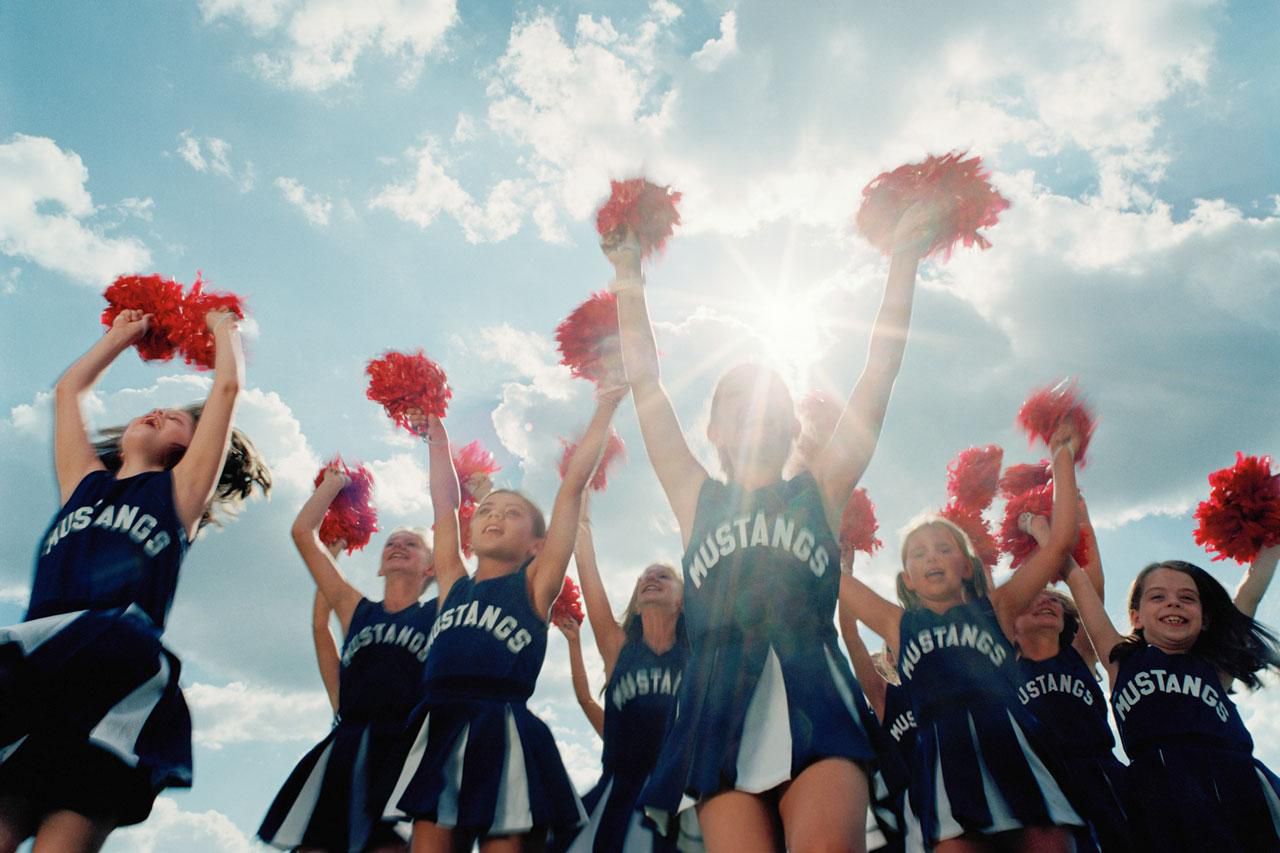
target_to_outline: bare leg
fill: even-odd
[[[429,821],[415,820],[413,824],[411,847],[412,853],[453,853],[455,847],[453,829],[439,826]]]
[[[72,811],[62,810],[50,813],[43,818],[37,831],[32,853],[97,853],[115,827],[115,822],[95,820]]]
[[[784,828],[787,849],[796,853],[863,853],[865,849],[866,818],[868,797],[868,782],[865,773],[853,762],[843,759],[825,759],[810,766],[791,782],[780,800],[779,809]]]
[[[782,850],[782,841],[775,812],[766,797],[737,791],[727,791],[705,801],[697,806],[699,821],[708,853],[775,853]]]
[[[35,805],[28,800],[16,797],[0,797],[0,853],[14,853],[22,842],[33,835],[39,818],[35,813]]]
[[[988,853],[997,849],[996,845],[990,840],[981,836],[961,836],[939,842],[933,849],[934,853]]]
[[[1015,843],[1010,848],[1023,853],[1074,853],[1075,843],[1068,828],[1055,826],[1027,827],[1011,834]]]

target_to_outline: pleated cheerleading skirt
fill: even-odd
[[[1039,726],[1024,715],[1021,723],[1004,704],[977,701],[955,702],[934,710],[920,724],[914,755],[915,765],[910,784],[909,803],[927,846],[968,833],[993,834],[1025,827],[1054,825],[1080,828],[1084,824],[1049,767],[1060,767],[1039,740]]]
[[[518,834],[538,830],[562,832],[582,824],[587,816],[568,776],[550,729],[520,702],[460,699],[429,704],[416,714],[416,734],[383,813],[387,818],[423,820],[483,837]]]
[[[600,780],[582,799],[587,815],[587,822],[576,834],[564,839],[554,839],[549,849],[556,852],[581,853],[670,853],[694,849],[699,846],[686,837],[683,845],[678,834],[669,837],[658,834],[644,819],[638,800],[646,778],[636,779],[606,771]]]
[[[258,831],[261,840],[277,848],[289,850],[300,847],[355,853],[372,847],[405,842],[396,822],[381,819],[387,792],[384,780],[396,768],[390,765],[398,755],[401,726],[396,724],[344,720],[301,759],[272,803]]]
[[[144,821],[159,790],[192,785],[191,719],[179,687],[180,661],[161,644],[159,629],[139,607],[67,612],[0,629],[0,791],[44,802],[48,807],[67,808],[94,817],[112,817],[121,825]]]
[[[1077,852],[1123,853],[1138,848],[1131,835],[1131,826],[1123,801],[1126,784],[1127,768],[1109,751],[1101,755],[1078,754],[1071,751],[1069,744],[1061,758],[1063,769],[1060,780],[1072,803],[1088,825],[1076,832]]]
[[[1169,853],[1216,850],[1250,853],[1280,850],[1280,779],[1249,753],[1181,743],[1170,748],[1154,748],[1132,754],[1125,783],[1127,812],[1132,824],[1136,850]]]
[[[660,757],[640,801],[661,832],[668,832],[672,818],[702,800],[728,789],[762,794],[792,779],[819,760],[842,757],[869,768],[876,756],[866,723],[871,714],[845,659],[825,644],[797,646],[792,652],[780,654],[771,644],[753,648],[730,644],[694,655],[686,666],[677,713],[665,738]]]

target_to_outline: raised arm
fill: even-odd
[[[317,589],[313,603],[312,622],[312,635],[319,672],[333,711],[337,712],[339,704],[340,659],[338,646],[332,634],[329,622],[332,609],[323,594]]]
[[[564,576],[578,536],[578,527],[584,491],[601,457],[613,415],[626,392],[625,386],[598,391],[596,408],[584,434],[570,458],[554,503],[544,543],[528,570],[529,595],[536,612],[546,618],[563,585]]]
[[[180,519],[190,534],[194,534],[219,481],[228,451],[236,402],[243,383],[244,363],[236,314],[225,311],[209,311],[204,320],[213,333],[215,345],[214,380],[187,450],[173,470],[175,505]]]
[[[1251,618],[1255,616],[1260,602],[1272,579],[1280,556],[1280,545],[1274,545],[1261,550],[1239,584],[1234,599],[1236,607],[1243,613]]]
[[[686,545],[691,534],[699,492],[708,475],[705,469],[691,453],[670,400],[661,383],[657,350],[646,302],[638,239],[628,229],[625,235],[613,234],[606,238],[602,247],[615,269],[614,289],[617,295],[617,305],[623,363],[632,392],[647,454],[675,515]]]
[[[580,625],[570,617],[555,621],[556,626],[566,636],[569,652],[572,684],[577,701],[598,736],[603,736],[604,720],[604,710],[591,694],[580,642]]]
[[[1112,649],[1124,638],[1115,628],[1091,581],[1079,567],[1073,567],[1069,572],[1066,579],[1080,616],[1081,621],[1096,654],[1107,672],[1110,685],[1114,685],[1117,667],[1111,660]]]
[[[611,675],[619,653],[625,641],[625,634],[615,620],[609,599],[598,569],[588,509],[589,500],[584,494],[574,554],[587,615],[596,641],[596,645],[605,665],[606,679]]]
[[[124,310],[116,317],[111,328],[83,355],[69,366],[54,386],[54,455],[55,471],[59,486],[61,502],[65,503],[81,480],[90,472],[104,469],[88,435],[80,405],[82,397],[94,386],[111,363],[125,350],[145,334],[151,321],[151,316],[137,310]]]
[[[817,455],[812,471],[824,495],[828,519],[834,529],[838,529],[840,513],[871,460],[879,437],[893,386],[901,366],[911,317],[916,275],[922,249],[928,244],[927,236],[932,230],[933,210],[918,203],[907,210],[897,225],[894,237],[895,248],[882,300],[872,331],[865,365],[830,438]]]
[[[1105,580],[1097,537],[1088,512],[1086,501],[1081,497],[1078,506],[1078,517],[1081,528],[1087,536],[1086,559],[1086,564],[1081,566],[1094,587],[1099,599],[1105,604]]]
[[[881,596],[852,574],[842,573],[840,580],[839,602],[841,610],[841,619],[850,618],[861,622],[868,627],[890,645],[897,644],[899,637],[899,629],[903,611],[901,607]]]
[[[1008,581],[991,593],[991,599],[1001,625],[1007,636],[1012,637],[1014,620],[1028,607],[1039,592],[1062,575],[1071,551],[1078,539],[1079,533],[1076,516],[1078,493],[1075,477],[1075,451],[1079,440],[1072,428],[1061,427],[1051,440],[1053,464],[1053,499],[1048,540],[1016,570]]]
[[[1091,555],[1087,560],[1088,566],[1080,566],[1072,556],[1068,557],[1064,577],[1072,571],[1078,569],[1083,571],[1093,587],[1100,601],[1104,601],[1102,593],[1102,576],[1096,541],[1090,538],[1088,550]],[[1072,645],[1092,672],[1098,658],[1086,630],[1077,631],[1072,641]],[[1029,520],[1026,529],[1036,540],[1040,547],[1048,541],[1050,528],[1048,519],[1038,515]],[[1093,532],[1091,525],[1082,524],[1092,538]],[[1082,515],[1084,510],[1083,499],[1079,505]]]
[[[320,592],[327,600],[340,622],[344,635],[348,632],[353,613],[362,596],[341,574],[334,557],[320,541],[319,530],[327,509],[338,494],[350,481],[336,466],[326,470],[322,481],[300,510],[291,528],[292,539]]]
[[[887,684],[876,668],[869,652],[858,631],[858,623],[851,610],[842,599],[838,607],[839,629],[853,667],[854,673],[877,717],[883,724],[884,718]]]
[[[466,575],[466,567],[461,551],[460,525],[458,511],[460,503],[460,489],[453,460],[447,431],[441,419],[433,415],[426,418],[425,433],[427,438],[429,465],[429,490],[434,514],[433,539],[434,568],[439,600],[443,606],[454,583]]]

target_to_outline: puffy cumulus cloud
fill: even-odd
[[[145,823],[113,832],[104,847],[106,852],[131,853],[249,853],[260,848],[228,817],[217,811],[192,812],[183,810],[173,799],[161,796],[157,799],[151,814]]]
[[[227,745],[254,742],[316,742],[323,736],[332,718],[332,711],[326,694],[322,690],[300,691],[285,691],[235,682],[224,685],[197,683],[183,688],[184,696],[191,709],[194,728],[193,737],[196,744],[218,750]]]
[[[152,264],[150,250],[135,238],[110,238],[90,223],[97,211],[86,185],[90,175],[81,158],[74,151],[65,151],[51,138],[15,134],[0,146],[0,195],[5,201],[0,207],[0,253],[22,259],[96,288],[120,274],[140,270]],[[17,274],[9,274],[4,290],[16,285]]]
[[[297,2],[274,0],[201,0],[201,10],[206,23],[224,18],[244,20],[255,34],[278,44],[255,56],[255,65],[265,77],[290,88],[319,92],[351,79],[361,55],[374,50],[403,64],[406,83],[417,77],[427,56],[441,49],[444,36],[457,20],[456,0],[372,0],[354,4],[339,0],[304,0]]]
[[[315,225],[323,227],[329,224],[333,203],[327,198],[311,191],[295,179],[281,176],[277,178],[274,183],[281,192],[287,202],[300,210],[308,221]]]
[[[720,67],[727,59],[738,52],[736,12],[729,10],[720,18],[720,38],[707,40],[699,50],[693,54],[691,58],[694,65],[702,71],[713,71]]]
[[[374,477],[374,501],[378,507],[394,514],[404,516],[417,515],[427,511],[431,508],[427,471],[419,459],[420,453],[398,453],[385,460],[375,460],[367,464]]]
[[[184,130],[179,135],[180,144],[175,153],[195,171],[217,175],[227,179],[233,183],[241,193],[246,193],[253,189],[256,181],[256,173],[252,162],[246,161],[238,168],[232,163],[230,143],[218,137],[197,137],[189,130]]]
[[[1273,768],[1280,765],[1280,678],[1264,675],[1264,688],[1253,692],[1241,691],[1234,696],[1242,717],[1255,742],[1255,755],[1265,764]]]

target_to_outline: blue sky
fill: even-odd
[[[57,504],[49,457],[49,390],[58,373],[97,336],[102,289],[117,273],[157,271],[190,282],[196,273],[250,300],[249,381],[240,420],[274,464],[277,492],[191,552],[170,627],[197,723],[196,787],[162,799],[150,824],[112,840],[109,850],[244,850],[272,794],[328,721],[307,638],[310,586],[286,533],[319,462],[337,450],[374,468],[384,525],[428,522],[422,454],[363,399],[363,362],[384,349],[422,346],[447,368],[456,393],[449,421],[455,440],[482,439],[504,463],[500,478],[551,502],[559,443],[588,417],[590,391],[554,363],[553,326],[611,273],[595,247],[591,215],[612,178],[644,172],[683,191],[685,227],[648,274],[667,382],[687,430],[702,430],[711,383],[729,364],[755,353],[776,361],[798,392],[819,386],[845,394],[859,371],[885,265],[848,227],[862,185],[884,168],[956,147],[982,154],[1014,206],[990,235],[995,247],[924,267],[908,352],[877,455],[866,479],[886,531],[942,500],[946,460],[969,444],[1001,442],[1012,462],[1034,458],[1011,421],[1028,388],[1076,374],[1102,417],[1082,482],[1100,529],[1114,616],[1135,569],[1162,556],[1207,560],[1192,543],[1190,510],[1206,491],[1204,476],[1242,451],[1275,452],[1280,444],[1272,400],[1280,314],[1280,77],[1273,62],[1280,7],[1217,2],[989,4],[938,11],[937,4],[701,2],[534,4],[309,0],[197,0],[104,4],[16,0],[0,9],[0,479],[0,622],[20,619],[37,537]],[[672,520],[644,457],[631,409],[617,419],[632,458],[596,503],[597,541],[612,594],[620,607],[641,566],[679,551]],[[124,355],[87,406],[94,424],[110,425],[148,407],[198,398],[205,378]],[[591,782],[599,748],[571,700],[563,644],[554,639],[535,704],[551,721],[576,780]],[[1242,700],[1265,759],[1280,765],[1275,690]],[[358,554],[345,565],[356,584],[375,593],[374,559]],[[895,538],[864,570],[888,592]],[[1231,587],[1240,570],[1218,563],[1212,569]],[[1269,600],[1262,617],[1280,624],[1280,604]]]

